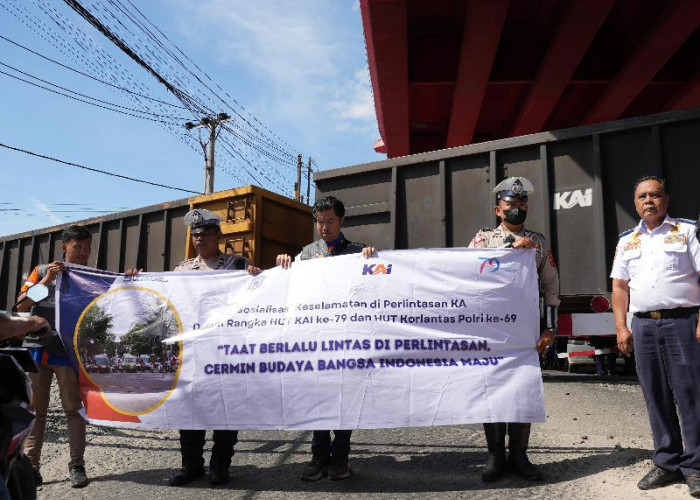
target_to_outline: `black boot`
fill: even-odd
[[[521,477],[528,480],[536,481],[544,479],[542,473],[535,465],[530,462],[526,452],[528,447],[531,424],[527,423],[508,423],[509,446],[508,465],[510,471],[515,473]]]
[[[192,468],[183,467],[181,470],[169,478],[168,483],[171,486],[182,486],[190,483],[204,476],[205,475],[205,471],[203,467],[194,469]]]
[[[171,486],[181,486],[192,482],[204,476],[205,474],[203,454],[203,450],[205,438],[205,431],[201,430],[179,430],[179,436],[182,460],[182,469],[169,478],[168,484]]]
[[[208,482],[212,485],[219,485],[226,484],[229,480],[229,470],[234,451],[234,446],[237,442],[238,431],[224,430],[215,430],[212,437],[213,443],[209,472],[209,477]]]
[[[489,453],[489,457],[482,472],[481,479],[485,482],[494,482],[501,478],[505,470],[506,461],[505,448],[506,423],[484,423],[484,429]]]

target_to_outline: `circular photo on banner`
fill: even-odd
[[[153,411],[169,397],[176,385],[181,364],[181,343],[163,344],[163,340],[178,334],[182,331],[181,321],[174,307],[165,297],[150,289],[139,287],[121,287],[99,296],[83,311],[77,323],[74,338],[75,350],[84,375],[100,390],[105,401],[115,411],[128,415],[140,415]]]

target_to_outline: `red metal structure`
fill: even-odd
[[[371,78],[381,139],[374,149],[394,157],[519,135],[700,106],[700,0],[360,0]]]

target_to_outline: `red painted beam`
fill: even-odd
[[[407,12],[406,0],[360,0],[362,19],[367,47],[370,73],[380,133],[387,149],[388,158],[410,154],[409,125],[409,94]]]
[[[678,92],[663,106],[666,111],[685,109],[700,106],[700,74],[696,74],[693,78],[680,88]]]
[[[517,136],[538,132],[542,130],[579,64],[614,4],[616,0],[577,0],[571,1],[564,16],[560,21],[556,32],[549,45],[547,53],[539,69],[538,74],[515,123],[510,135]]]
[[[678,0],[671,3],[662,14],[658,22],[640,41],[635,50],[583,120],[583,125],[617,119],[692,33],[697,29],[700,22],[700,3],[696,0]]]
[[[454,147],[471,143],[479,116],[489,77],[505,20],[510,4],[510,0],[470,0],[467,9],[462,40],[458,71],[446,143],[446,147]]]

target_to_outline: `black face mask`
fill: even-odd
[[[505,222],[506,222],[512,225],[522,225],[527,217],[527,211],[520,208],[513,208],[515,209],[504,210],[503,212],[505,216]]]

